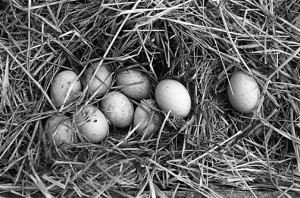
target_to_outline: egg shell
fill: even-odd
[[[99,89],[96,95],[97,96],[103,95],[107,90],[109,90],[112,84],[113,77],[112,76],[112,71],[108,64],[102,64],[97,72],[95,76],[91,82],[88,87],[89,92],[93,94],[99,87]],[[99,62],[94,62],[96,63],[91,64],[87,69],[84,76],[84,82],[85,86],[87,86],[91,79],[94,73],[98,66]]]
[[[162,110],[166,112],[171,111],[171,115],[174,116],[186,117],[189,113],[191,108],[191,99],[189,94],[186,88],[179,82],[175,80],[171,79],[166,79],[159,82],[156,88],[155,93],[156,100],[159,106]]]
[[[111,123],[117,127],[122,128],[128,127],[132,122],[134,111],[134,110],[133,106],[131,102],[125,95],[118,91],[108,93],[106,96],[105,95],[101,101],[101,109],[107,118]]]
[[[136,108],[134,114],[133,125],[134,129],[137,125],[138,126],[136,130],[139,136],[146,137],[148,137],[156,132],[159,128],[161,123],[161,119],[158,113],[153,109],[158,109],[158,107],[156,104],[155,100],[151,99],[147,99],[142,101],[141,102]]]
[[[75,100],[79,95],[80,97],[80,93],[82,90],[82,86],[80,81],[76,80],[77,76],[75,72],[68,70],[66,70],[59,73],[55,76],[51,85],[50,92],[51,97],[55,106],[61,106],[66,98],[70,87],[73,86],[71,91],[66,100],[65,105],[69,104]]]
[[[227,90],[228,98],[233,108],[238,111],[244,113],[249,113],[253,111],[257,105],[260,95],[260,90],[258,85],[255,79],[251,76],[241,71],[239,71],[235,73],[230,77],[230,85],[232,86],[228,86]]]
[[[45,132],[48,139],[53,141],[53,142],[56,146],[60,146],[63,144],[70,144],[74,142],[75,133],[76,129],[75,128],[72,124],[72,122],[70,118],[66,116],[62,115],[62,116],[57,115],[53,115],[46,120],[45,125]]]
[[[116,81],[117,85],[123,87],[119,90],[128,97],[137,100],[146,99],[150,97],[151,83],[150,79],[143,73],[141,71],[132,69],[129,69],[118,72],[116,76]]]
[[[83,107],[81,111],[76,114],[75,118],[75,122],[78,129],[80,133],[84,136],[92,143],[98,143],[100,142],[106,138],[109,132],[109,125],[107,120],[104,114],[95,106],[91,105],[86,105],[88,106]]]

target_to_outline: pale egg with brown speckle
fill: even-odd
[[[107,136],[109,132],[109,125],[107,120],[105,116],[96,106],[92,105],[88,105],[80,109],[80,111],[76,113],[75,118],[75,122],[79,132],[84,136],[91,142],[94,143],[98,143],[105,139]]]
[[[72,119],[67,116],[63,115],[53,115],[46,120],[45,125],[45,131],[47,138],[53,142],[56,146],[61,146],[64,144],[69,144],[73,143],[75,138],[76,130],[72,123]]]
[[[142,100],[138,106],[136,108],[134,113],[133,126],[134,128],[137,127],[136,130],[139,136],[143,138],[149,137],[151,135],[158,131],[161,123],[161,119],[158,112],[155,110],[159,108],[158,107],[154,99],[147,99],[146,100]]]
[[[80,92],[82,91],[82,86],[80,81],[76,73],[70,70],[66,70],[58,73],[54,78],[51,84],[50,90],[50,94],[54,105],[58,107],[64,104],[65,105],[69,104],[75,100],[80,96]]]
[[[147,99],[150,97],[151,86],[151,82],[149,78],[142,72],[138,70],[134,69],[128,69],[120,71],[116,75],[116,81],[117,85],[121,87],[120,91],[128,97],[136,100]]]
[[[89,66],[85,72],[84,77],[84,83],[86,87],[88,84],[88,91],[93,94],[97,91],[96,96],[104,95],[103,94],[108,90],[109,90],[112,84],[113,77],[112,76],[112,71],[109,65],[107,64],[102,64],[99,68],[93,79],[91,78],[98,67],[99,62],[94,62]]]
[[[109,121],[115,126],[120,128],[124,128],[129,126],[132,122],[134,111],[133,105],[129,99],[122,93],[118,91],[112,91],[114,92],[110,92],[106,95],[105,95],[101,101],[101,109]]]
[[[256,107],[258,103],[258,101],[260,97],[260,90],[258,85],[255,79],[251,76],[246,73],[241,71],[236,71],[230,78],[230,83],[227,89],[228,98],[230,103],[234,109],[240,112],[245,113],[249,113],[253,111]]]

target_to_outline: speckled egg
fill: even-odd
[[[145,99],[149,98],[150,94],[151,86],[151,82],[150,80],[145,74],[138,70],[132,69],[129,69],[118,72],[116,76],[116,81],[117,85],[121,87],[120,91],[128,97],[137,100]]]
[[[260,90],[258,85],[255,79],[251,76],[244,72],[240,71],[238,71],[231,76],[230,81],[230,85],[227,90],[228,96],[230,103],[234,109],[240,112],[245,113],[249,113],[253,111],[257,105],[260,95]]]
[[[102,95],[111,87],[113,78],[112,75],[112,71],[109,65],[105,64],[102,64],[90,84],[89,83],[94,73],[98,66],[99,62],[94,62],[96,63],[91,64],[87,69],[84,76],[84,84],[87,86],[89,84],[88,88],[89,92],[93,94],[93,93],[97,91],[96,97]]]
[[[55,76],[51,85],[50,91],[50,95],[55,106],[59,107],[60,106],[64,104],[65,105],[69,104],[74,101],[74,100],[80,96],[80,92],[82,91],[82,87],[81,83],[77,77],[76,73],[70,70],[66,70],[59,73]],[[68,94],[69,89],[71,89],[70,93]]]
[[[142,100],[138,106],[136,108],[134,113],[133,126],[134,128],[137,127],[136,130],[139,136],[146,137],[148,137],[153,134],[160,129],[161,119],[158,113],[158,112],[154,110],[159,108],[156,104],[155,100],[151,99],[145,99],[147,100]]]
[[[47,138],[52,141],[56,146],[60,146],[64,144],[70,144],[74,142],[74,139],[76,130],[74,126],[73,127],[71,119],[67,116],[63,115],[53,115],[47,119],[45,123],[45,127],[44,127]]]
[[[131,102],[125,95],[118,91],[113,91],[115,92],[111,92],[104,96],[102,100],[101,101],[101,109],[107,118],[113,125],[117,127],[122,128],[128,127],[131,123],[133,118],[134,110],[133,106]]]
[[[107,120],[105,116],[96,106],[92,105],[87,105],[80,110],[82,111],[77,112],[75,116],[75,122],[78,129],[81,134],[87,138],[90,142],[94,143],[98,143],[105,139],[107,136],[109,132],[109,125]]]

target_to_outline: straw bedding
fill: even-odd
[[[250,191],[253,195],[260,190],[276,190],[286,197],[288,192],[299,192],[300,174],[299,138],[300,128],[299,120],[300,86],[299,58],[300,46],[300,4],[295,0],[260,0],[188,1],[174,0],[164,1],[60,0],[45,1],[41,0],[5,0],[0,2],[0,72],[1,76],[0,149],[0,194],[9,192],[26,197],[39,193],[46,197],[113,197],[117,194],[124,197],[134,197],[165,196],[165,191],[171,191],[174,196],[180,191],[190,191],[199,193],[205,197],[222,197],[215,189],[220,188]],[[68,108],[55,109],[49,95],[49,88],[54,77],[60,70],[71,69],[79,74],[90,63],[99,60],[111,64],[115,72],[125,67],[138,67],[144,70],[151,79],[154,87],[160,79],[171,78],[178,80],[188,89],[192,99],[192,110],[187,118],[173,118],[166,114],[159,132],[150,138],[141,141],[130,128],[121,130],[111,126],[109,137],[101,144],[91,144],[85,141],[70,145],[63,151],[50,145],[45,136],[43,126],[45,119],[59,111],[63,114],[72,114],[80,104],[87,103],[98,105],[101,98],[91,98],[87,90],[83,91],[79,99]],[[257,110],[252,114],[241,114],[232,109],[228,101],[226,92],[230,75],[238,70],[242,70],[252,75],[258,83],[262,93]]]

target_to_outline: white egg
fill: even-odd
[[[117,127],[122,128],[128,127],[131,123],[133,118],[134,110],[133,106],[131,102],[125,95],[120,92],[116,91],[112,92],[111,92],[104,96],[102,100],[101,101],[101,109],[110,122]]]
[[[141,71],[132,69],[129,69],[118,72],[116,76],[116,81],[117,85],[123,87],[119,90],[128,97],[137,100],[146,99],[150,97],[151,83],[150,79],[143,73]]]
[[[59,73],[55,76],[51,85],[50,92],[51,97],[55,106],[62,106],[65,100],[65,105],[69,104],[79,97],[82,90],[82,86],[79,80],[76,80],[77,76],[75,72],[68,70],[66,70]],[[69,95],[68,96],[68,92],[71,86],[72,86],[71,90]]]
[[[230,81],[230,85],[232,86],[228,86],[227,92],[228,94],[228,98],[233,108],[238,111],[244,113],[249,113],[253,111],[257,105],[260,95],[260,90],[258,85],[254,78],[244,72],[240,71],[238,71],[231,76]]]
[[[159,108],[156,104],[155,100],[151,99],[147,99],[142,101],[141,102],[136,108],[134,113],[133,128],[137,127],[136,131],[140,136],[144,137],[148,137],[154,133],[159,129],[161,123],[161,119],[159,115],[159,114],[154,110]]]
[[[89,92],[93,94],[98,89],[99,89],[96,95],[97,96],[103,95],[107,90],[111,88],[113,78],[112,75],[112,71],[108,64],[102,64],[97,72],[95,76],[91,82],[88,87]],[[87,69],[84,76],[84,84],[87,86],[91,79],[94,73],[98,66],[99,62],[96,62],[87,68]]]
[[[171,115],[174,116],[186,117],[189,113],[191,109],[191,99],[189,94],[186,88],[179,82],[175,80],[171,79],[166,79],[159,82],[156,88],[155,93],[156,100],[160,108],[166,112],[171,111]]]
[[[75,122],[78,129],[81,134],[87,138],[90,142],[94,143],[98,143],[105,139],[107,136],[109,132],[109,125],[107,120],[104,114],[96,107],[92,105],[86,105],[80,112],[76,113],[75,118]]]
[[[48,139],[52,141],[56,146],[60,146],[64,144],[70,144],[74,142],[75,134],[76,134],[76,130],[72,123],[71,119],[68,117],[63,115],[61,116],[57,115],[53,115],[46,120],[45,125],[45,132]]]

